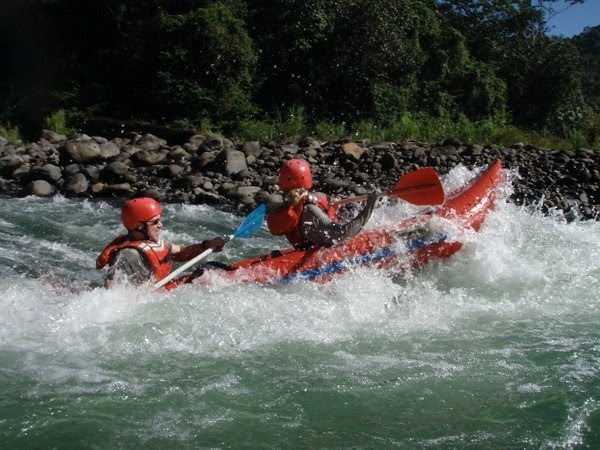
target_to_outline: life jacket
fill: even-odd
[[[303,197],[297,204],[283,205],[267,215],[267,224],[270,231],[273,235],[285,235],[286,237],[295,248],[307,248],[310,244],[302,234],[300,220],[304,207],[308,203],[316,204],[324,211],[325,211],[331,220],[337,223],[337,218],[336,209],[330,206],[326,197],[321,195],[310,195]]]
[[[158,243],[148,240],[143,240],[133,241],[129,240],[127,235],[122,234],[107,245],[98,257],[96,261],[96,268],[101,269],[107,265],[112,265],[119,251],[125,248],[133,248],[141,252],[150,265],[153,275],[154,281],[159,281],[167,276],[171,271],[172,267],[169,257],[171,248],[166,242],[162,240]],[[174,288],[168,284],[165,286],[168,290]],[[175,284],[181,284],[181,281]]]

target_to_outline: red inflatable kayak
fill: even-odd
[[[497,161],[459,191],[446,198],[441,205],[429,209],[420,215],[403,220],[391,227],[363,231],[351,239],[337,246],[298,250],[291,248],[273,251],[267,254],[233,263],[230,271],[205,274],[198,282],[210,282],[214,274],[223,281],[239,283],[280,284],[301,280],[326,281],[333,276],[359,266],[374,266],[382,268],[415,267],[434,259],[449,257],[461,248],[460,234],[457,230],[468,228],[478,230],[488,213],[494,206],[498,193],[498,187],[503,178],[501,161]]]

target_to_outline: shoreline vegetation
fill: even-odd
[[[283,160],[296,157],[307,159],[313,165],[316,189],[333,196],[361,195],[374,188],[385,189],[391,187],[403,174],[424,166],[433,167],[442,176],[458,165],[481,168],[500,158],[505,167],[518,173],[510,201],[519,205],[534,205],[545,213],[557,210],[567,220],[598,220],[600,216],[600,152],[596,149],[568,146],[559,149],[556,141],[548,140],[555,148],[516,141],[522,134],[498,134],[497,139],[510,139],[511,144],[476,144],[474,139],[490,140],[489,128],[463,123],[462,134],[458,128],[445,128],[441,122],[430,122],[417,131],[434,133],[427,136],[441,138],[430,141],[412,138],[394,139],[390,131],[366,124],[350,133],[342,134],[346,129],[321,127],[318,136],[309,136],[301,119],[290,117],[287,123],[254,128],[255,134],[236,135],[229,138],[209,130],[205,135],[191,129],[173,129],[140,122],[135,123],[104,119],[88,124],[88,134],[79,133],[68,135],[46,129],[41,131],[40,138],[27,143],[17,137],[0,135],[0,194],[18,196],[27,195],[50,196],[60,193],[68,197],[123,199],[146,191],[169,203],[209,204],[245,212],[262,202],[271,207],[283,200],[277,182],[277,174]]]
[[[194,134],[211,135],[215,134],[227,136],[234,142],[254,141],[284,143],[298,140],[306,136],[310,136],[321,141],[333,141],[342,136],[350,136],[355,140],[388,141],[416,140],[426,142],[433,142],[445,139],[450,136],[457,138],[464,142],[473,142],[509,146],[517,142],[523,142],[536,147],[557,150],[573,151],[582,147],[600,151],[600,124],[590,124],[586,130],[577,129],[563,130],[562,136],[545,131],[527,130],[516,126],[503,119],[491,119],[474,122],[465,117],[454,120],[447,117],[437,117],[406,113],[386,127],[371,120],[364,120],[353,124],[320,122],[312,125],[308,125],[303,108],[292,109],[284,121],[243,119],[232,126],[212,126],[207,120],[197,127],[175,127],[137,120],[123,120],[106,117],[94,117],[86,119],[78,129],[69,125],[66,110],[59,109],[44,120],[44,128],[67,136],[78,134],[117,136],[135,129],[139,133],[151,133],[178,144]],[[27,140],[19,128],[9,123],[0,123],[0,136],[10,140]]]
[[[511,202],[538,205],[544,213],[558,209],[569,220],[598,219],[600,206],[598,163],[600,151],[600,26],[590,27],[572,38],[550,36],[547,19],[587,0],[547,0],[536,2],[447,0],[356,0],[274,1],[255,0],[154,2],[152,7],[138,0],[112,0],[108,2],[74,2],[67,0],[18,0],[0,5],[4,70],[0,75],[0,193],[120,198],[151,189],[167,202],[206,203],[246,211],[259,201],[275,203],[281,199],[276,173],[284,158],[303,157],[312,163],[318,190],[337,196],[360,194],[367,189],[391,187],[405,172],[429,165],[443,175],[457,165],[483,166],[498,158],[518,173]]]
[[[114,136],[89,129],[100,118],[139,120],[162,125],[165,132],[151,133],[178,144],[166,134],[169,129],[194,129],[197,134],[226,136],[233,141],[292,142],[309,135],[321,141],[334,141],[344,135],[356,140],[437,142],[453,136],[464,142],[509,146],[516,142],[559,150],[586,148],[600,150],[600,59],[597,50],[600,39],[600,26],[587,28],[573,39],[549,35],[548,19],[561,12],[565,2],[571,8],[587,0],[546,0],[538,2],[414,0],[408,1],[360,0],[268,2],[255,0],[158,2],[151,8],[136,0],[79,3],[66,0],[21,0],[0,6],[4,70],[0,74],[0,131],[10,139],[36,140],[43,127],[68,136],[79,134]]]

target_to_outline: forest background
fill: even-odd
[[[98,0],[13,0],[0,7],[0,135],[33,141],[44,127],[63,133],[88,132],[115,124],[123,129],[139,124],[200,133],[221,133],[235,140],[286,141],[309,135],[326,140],[349,136],[359,139],[384,140],[418,139],[430,142],[450,136],[467,141],[508,145],[520,141],[555,148],[600,148],[600,26],[588,28],[575,37],[550,36],[547,20],[557,13],[558,0]],[[586,0],[564,0],[560,3],[577,4]]]

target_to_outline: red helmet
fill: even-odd
[[[312,177],[310,164],[306,161],[302,159],[293,159],[284,161],[279,173],[279,186],[283,191],[287,191],[298,188],[311,189],[313,180]]]
[[[122,209],[122,213],[121,215],[124,226],[129,230],[135,230],[139,224],[146,222],[153,217],[161,214],[161,207],[157,201],[148,197],[139,197],[141,198],[136,198],[126,201]]]

